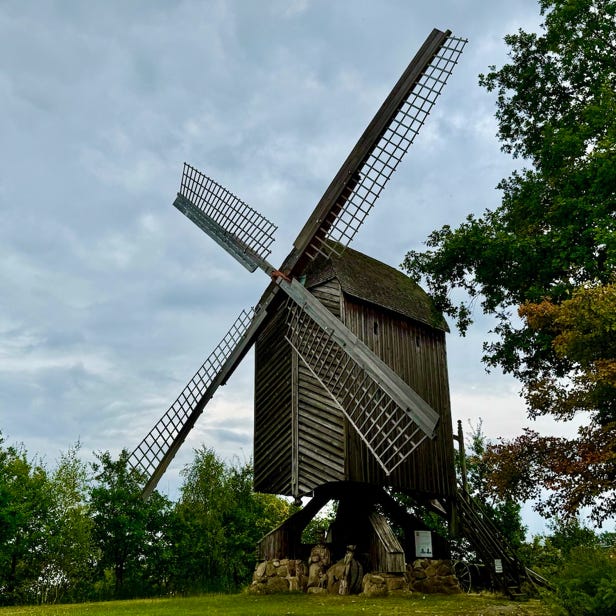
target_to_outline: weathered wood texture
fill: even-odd
[[[286,558],[298,558],[298,547],[300,543],[299,537],[294,535],[291,529],[284,527],[280,527],[266,535],[260,540],[257,549],[257,556],[258,560],[270,560]]]
[[[341,411],[299,358],[293,359],[293,351],[284,338],[285,328],[284,318],[280,314],[260,336],[256,343],[255,450],[255,490],[290,495],[306,495],[325,483],[345,480],[392,487],[397,490],[420,493],[428,497],[451,496],[455,490],[452,432],[445,345],[445,326],[441,316],[434,319],[421,304],[427,297],[418,287],[412,291],[412,305],[402,313],[397,309],[406,294],[406,276],[351,250],[344,259],[353,259],[352,266],[327,263],[310,289],[320,301],[438,412],[440,418],[434,440],[426,439],[388,478],[372,456],[363,442],[344,417]],[[387,289],[397,284],[399,288],[393,310],[384,307]],[[385,287],[375,292],[375,286],[383,282]]]
[[[292,474],[292,350],[284,338],[285,324],[283,312],[274,317],[258,338],[255,355],[255,372],[254,461],[254,482],[255,490],[268,493],[281,494],[292,494],[291,478]]]
[[[402,547],[384,516],[378,513],[374,512],[369,517],[372,532],[372,536],[368,542],[370,549],[369,557],[371,571],[394,573],[406,573],[406,568],[405,555]]]
[[[347,327],[360,338],[440,414],[434,440],[425,440],[411,456],[387,478],[355,431],[347,429],[346,474],[351,481],[365,481],[379,485],[390,485],[394,488],[404,490],[408,489],[436,496],[450,495],[454,493],[454,478],[451,417],[449,398],[444,332],[410,320],[395,313],[371,306],[345,295],[343,319]]]
[[[345,479],[345,462],[344,455],[346,438],[345,433],[345,422],[340,410],[308,369],[300,358],[298,364],[299,433],[299,481],[300,493],[307,494],[327,481],[340,481]],[[315,295],[335,316],[340,317],[341,301],[340,287],[334,279],[320,286],[318,290],[313,290]]]

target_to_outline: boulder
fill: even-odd
[[[380,597],[388,595],[387,585],[384,577],[380,575],[370,573],[365,575],[364,575],[362,583],[363,590],[363,594],[368,597]]]
[[[389,574],[384,576],[386,585],[388,592],[392,592],[403,591],[408,589],[408,585],[404,576],[403,575]]]
[[[327,594],[328,590],[325,588],[317,586],[313,586],[315,587],[310,587],[307,589],[307,593],[310,594]]]
[[[427,594],[451,594],[461,592],[461,590],[457,579],[453,573],[453,569],[450,561],[445,560],[419,559],[407,566],[407,578],[410,590]]]
[[[257,565],[253,576],[253,580],[257,580],[264,577],[266,573],[267,566],[267,562],[263,562],[258,564]]]
[[[289,584],[287,580],[278,576],[267,578],[266,587],[267,585],[267,593],[270,594],[288,592],[289,590]]]

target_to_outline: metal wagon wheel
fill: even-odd
[[[453,563],[453,568],[454,572],[463,591],[467,593],[471,591],[471,585],[472,580],[471,571],[469,566],[465,561],[458,560]]]

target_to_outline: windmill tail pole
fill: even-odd
[[[467,476],[466,459],[464,439],[463,431],[462,426],[462,421],[458,419],[457,424],[457,435],[456,439],[458,442],[460,461],[460,468],[463,491],[466,495],[468,493]]]

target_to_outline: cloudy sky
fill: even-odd
[[[53,464],[60,453],[79,440],[85,456],[99,450],[132,449],[172,401],[244,307],[253,306],[267,282],[261,273],[250,274],[172,207],[184,160],[200,168],[280,226],[271,261],[283,261],[299,229],[376,110],[433,26],[470,39],[459,66],[422,131],[352,246],[397,267],[407,250],[420,248],[430,230],[498,205],[497,181],[511,172],[514,162],[498,150],[493,97],[477,86],[477,74],[506,61],[503,36],[520,28],[537,30],[540,19],[536,0],[435,0],[431,2],[327,0],[142,1],[1,0],[0,7],[0,429],[8,442],[21,442]],[[497,373],[486,374],[479,357],[491,323],[477,315],[478,324],[465,339],[453,331],[448,340],[453,415],[467,426],[481,419],[488,437],[513,436],[527,423],[516,382]],[[191,448],[205,443],[227,459],[252,453],[252,357],[248,356],[226,387],[219,391],[159,488],[174,497],[179,469],[191,458]]]

